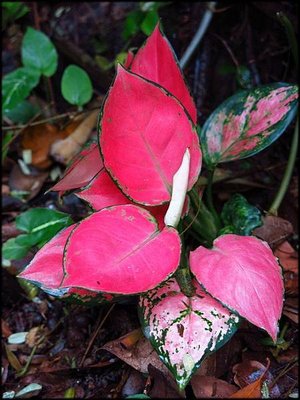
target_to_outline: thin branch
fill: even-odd
[[[200,22],[198,29],[191,42],[185,51],[182,57],[179,62],[180,68],[184,69],[187,64],[198,46],[208,27],[211,21],[217,2],[208,2],[207,7],[207,9],[201,21]]]

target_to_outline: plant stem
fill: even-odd
[[[278,208],[279,208],[288,188],[292,175],[297,155],[298,143],[298,126],[299,118],[297,118],[293,137],[287,166],[279,189],[269,209],[268,213],[277,216],[278,212]]]
[[[207,6],[207,10],[206,10],[204,15],[200,22],[198,29],[192,40],[187,48],[179,62],[180,68],[184,69],[194,52],[199,44],[209,25],[213,15],[213,11],[217,2],[208,2]]]
[[[192,282],[192,278],[187,259],[187,254],[185,246],[184,238],[182,236],[181,241],[181,253],[180,264],[176,272],[175,273],[175,277],[177,282],[180,287],[181,291],[188,297],[192,297],[194,294],[196,289],[195,288]],[[179,233],[182,229],[182,222],[180,222],[178,226]]]
[[[213,202],[212,189],[213,181],[213,177],[215,169],[208,169],[207,185],[206,192],[206,196],[207,204],[208,208],[212,215],[214,219],[215,224],[218,230],[220,229],[222,225],[221,222],[220,218],[216,210],[215,209]]]

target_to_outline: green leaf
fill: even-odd
[[[16,239],[19,244],[26,245],[31,247],[35,245],[41,246],[52,238],[57,232],[73,223],[73,222],[69,215],[61,212],[44,208],[33,208],[19,215],[16,219],[16,225],[18,229],[25,231],[28,235],[19,235]]]
[[[239,194],[234,194],[225,204],[221,213],[221,218],[225,225],[225,229],[224,227],[219,234],[232,233],[246,236],[251,235],[253,230],[258,227],[262,225],[262,216],[260,211],[256,207],[249,204],[245,197]]]
[[[57,67],[58,57],[56,49],[51,41],[48,36],[41,32],[30,27],[28,27],[23,39],[21,51],[22,61],[24,65],[28,67],[38,71],[42,74],[48,77],[52,76],[56,71]]]
[[[81,106],[87,103],[91,100],[93,92],[92,82],[91,81],[88,74],[81,68],[75,65],[70,65],[64,71],[61,83],[61,88],[62,94],[66,101],[74,105]]]
[[[148,36],[151,34],[154,29],[156,25],[159,20],[159,18],[158,14],[156,10],[152,10],[148,11],[140,26],[142,32]]]
[[[19,18],[20,18],[29,12],[29,8],[24,4],[21,2],[2,2],[2,12],[3,10],[2,17],[2,30],[6,29],[7,24],[14,21]]]
[[[24,100],[16,105],[13,109],[7,110],[4,113],[5,116],[9,118],[12,122],[17,123],[24,124],[26,123],[39,112],[40,109],[37,105],[33,104],[26,100]]]
[[[275,83],[270,85],[258,87],[252,90],[241,91],[232,96],[225,101],[213,112],[205,123],[200,134],[200,140],[202,147],[204,161],[207,167],[214,168],[218,163],[236,160],[248,157],[257,154],[271,144],[284,132],[295,116],[297,109],[298,86],[284,83]]]
[[[21,259],[26,256],[26,255],[30,249],[30,247],[18,244],[16,241],[16,238],[11,238],[4,243],[2,249],[2,257],[5,259],[10,260],[14,260]]]
[[[28,68],[21,67],[5,75],[2,81],[2,93],[3,99],[2,108],[3,112],[8,112],[12,110],[28,96],[33,88],[38,85],[40,77],[39,73]]]
[[[129,12],[126,18],[122,35],[125,40],[127,40],[132,37],[140,31],[140,24],[142,23],[145,13],[140,10],[136,10]]]
[[[4,161],[7,155],[8,150],[9,148],[9,144],[12,139],[14,135],[14,133],[12,132],[6,132],[4,136],[2,142],[2,162]]]

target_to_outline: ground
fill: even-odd
[[[27,397],[46,398],[118,398],[145,392],[151,397],[227,397],[232,384],[236,390],[256,380],[258,376],[252,372],[261,371],[271,361],[266,377],[270,397],[296,397],[298,382],[297,368],[298,274],[297,258],[298,222],[298,172],[295,168],[285,197],[279,209],[278,216],[284,219],[272,222],[268,232],[273,250],[280,251],[277,245],[285,243],[281,254],[285,277],[286,299],[284,312],[280,324],[281,340],[273,347],[264,332],[245,322],[230,342],[208,359],[198,375],[186,389],[186,394],[179,393],[170,377],[163,373],[160,362],[140,336],[138,315],[136,311],[137,297],[126,298],[122,303],[89,308],[59,301],[41,291],[32,294],[20,285],[15,277],[33,257],[37,249],[33,249],[27,256],[2,268],[2,374],[3,392],[19,391],[30,383],[39,383],[43,390],[29,393]],[[298,7],[295,1],[241,3],[221,2],[217,4],[211,23],[197,50],[183,71],[197,105],[199,125],[202,125],[210,114],[221,102],[246,85],[254,86],[276,82],[296,83],[297,70],[286,30],[278,18],[278,12],[286,15],[297,34]],[[93,107],[99,107],[113,78],[114,67],[108,70],[100,69],[98,56],[104,56],[111,62],[127,42],[121,37],[126,17],[138,4],[130,2],[102,2],[70,3],[28,2],[30,10],[24,17],[7,23],[3,31],[3,75],[20,66],[20,45],[27,25],[39,29],[51,37],[57,48],[59,56],[58,72],[51,78],[49,98],[43,83],[36,90],[32,99],[44,106],[52,100],[51,107],[43,117],[48,119],[47,124],[56,124],[50,117],[71,112],[75,110],[60,95],[60,81],[64,68],[71,63],[77,63],[89,73],[94,87]],[[88,214],[88,207],[72,194],[60,200],[55,192],[44,194],[53,184],[49,173],[57,165],[63,171],[65,166],[44,155],[43,164],[32,167],[29,176],[22,173],[17,162],[20,156],[25,135],[24,130],[10,145],[3,166],[2,186],[3,196],[2,221],[3,242],[19,234],[13,221],[20,213],[34,207],[55,208],[71,214],[75,222]],[[284,134],[268,149],[240,163],[227,163],[222,171],[229,177],[214,186],[217,210],[233,192],[243,193],[249,201],[263,212],[267,211],[280,185],[289,156],[294,129],[293,122]],[[179,59],[191,41],[206,10],[206,2],[169,2],[158,10],[163,28]],[[30,332],[25,344],[8,344],[8,338],[15,332]],[[139,30],[130,43],[130,47],[140,46],[147,37]],[[29,190],[31,194],[21,200],[13,196],[12,190]],[[58,119],[55,130],[62,131],[69,117]],[[43,133],[35,133],[28,127],[34,147]],[[14,124],[4,119],[5,128]],[[201,375],[210,375],[210,379],[201,380]],[[147,346],[142,352],[138,350],[141,345]],[[32,190],[34,181],[39,183]],[[121,338],[129,333],[127,340]]]

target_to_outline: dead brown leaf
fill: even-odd
[[[21,142],[21,146],[23,150],[31,150],[32,159],[31,164],[35,167],[41,169],[46,169],[50,167],[52,163],[49,153],[51,144],[55,141],[67,137],[69,133],[66,131],[61,131],[57,126],[46,123],[35,125],[36,126],[31,126],[25,129],[23,133]]]
[[[143,337],[132,347],[128,349],[122,345],[122,341],[129,335],[131,335],[131,331],[130,333],[107,343],[100,348],[109,351],[132,367],[139,371],[143,373],[148,373],[148,365],[151,364],[166,374],[170,374],[167,368],[159,358],[159,357],[147,339]]]
[[[177,398],[186,398],[183,391],[180,392],[175,382],[175,380],[171,379],[167,379],[166,375],[156,368],[153,365],[149,364],[148,368],[151,385],[150,389],[146,391],[151,398],[159,398],[157,399],[170,398],[172,399]]]
[[[33,175],[25,175],[17,163],[13,168],[9,176],[9,185],[11,191],[23,191],[29,193],[27,198],[25,199],[29,200],[35,197],[39,192],[48,176],[48,172],[37,172]]]
[[[230,397],[233,393],[237,392],[238,388],[234,385],[230,384],[223,380],[216,378],[212,376],[203,376],[195,375],[191,380],[191,384],[196,398],[226,398]]]
[[[292,235],[294,231],[293,226],[290,222],[282,218],[275,216],[268,215],[262,218],[263,225],[253,230],[252,234],[267,242],[272,247],[276,246],[281,243],[291,235]]]
[[[98,110],[94,110],[87,115],[80,124],[75,128],[71,134],[67,137],[63,139],[59,138],[51,144],[50,154],[55,160],[65,165],[67,165],[74,156],[79,153],[82,147],[86,142],[89,138],[94,127],[95,128],[99,112]]]
[[[277,385],[271,386],[272,382],[274,379],[272,375],[269,371],[270,364],[270,360],[268,358],[266,367],[261,363],[255,360],[246,360],[241,363],[235,365],[232,370],[234,374],[234,381],[241,389],[230,397],[251,398],[261,398],[261,389],[263,381],[267,383],[271,397],[277,397],[281,394]]]

